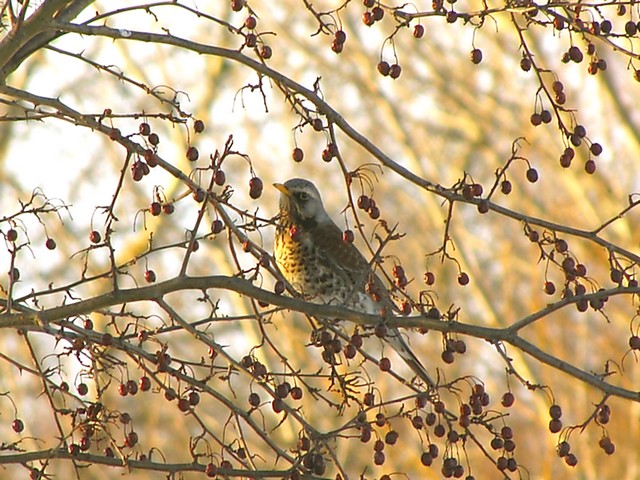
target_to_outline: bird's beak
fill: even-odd
[[[280,183],[274,183],[273,186],[282,193],[287,196],[291,196],[291,192],[284,184]]]

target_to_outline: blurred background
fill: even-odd
[[[623,211],[638,188],[639,137],[638,92],[631,56],[613,49],[615,43],[637,51],[637,34],[622,38],[581,35],[540,23],[548,16],[509,12],[504,4],[489,5],[497,11],[479,20],[448,22],[442,15],[424,16],[401,28],[386,4],[382,20],[366,27],[363,2],[282,2],[250,2],[259,40],[273,50],[267,66],[311,90],[317,83],[322,98],[359,132],[398,164],[432,183],[449,189],[467,175],[488,193],[515,149],[518,157],[506,171],[513,190],[508,196],[497,191],[490,200],[518,215],[493,211],[481,216],[475,205],[456,202],[449,217],[449,202],[386,169],[357,142],[337,129],[337,145],[347,171],[365,168],[370,182],[351,184],[351,196],[372,195],[386,221],[405,236],[385,246],[385,270],[400,262],[411,282],[406,291],[414,298],[427,291],[441,311],[458,308],[460,322],[498,328],[511,325],[561,298],[564,276],[526,236],[525,219],[543,219],[549,228],[532,227],[551,239],[557,226],[577,261],[587,266],[587,291],[613,287],[611,252],[588,237],[566,234],[567,228],[590,232]],[[299,176],[316,182],[328,211],[342,228],[356,223],[349,205],[349,188],[338,160],[322,161],[328,134],[303,126],[274,81],[235,61],[154,42],[127,41],[127,31],[170,35],[206,45],[239,50],[245,41],[248,7],[234,12],[231,2],[158,3],[147,7],[131,2],[92,2],[73,22],[121,29],[122,40],[96,35],[65,34],[35,53],[7,78],[7,85],[35,95],[57,99],[83,115],[99,116],[108,108],[113,115],[102,121],[140,143],[139,124],[145,120],[159,136],[157,155],[206,187],[210,172],[198,172],[232,135],[235,154],[224,161],[225,182],[232,190],[230,216],[257,246],[272,253],[274,228],[267,221],[277,213],[278,193],[270,184]],[[105,135],[49,115],[30,121],[2,90],[0,141],[0,224],[6,247],[0,250],[0,269],[19,268],[20,278],[12,287],[12,296],[33,308],[48,308],[110,291],[110,278],[87,279],[110,270],[109,248],[90,248],[90,231],[105,233],[105,207],[111,204],[126,158],[125,148]],[[116,385],[145,375],[138,356],[116,348],[97,361],[92,353],[66,355],[70,344],[47,334],[29,333],[29,348],[16,330],[4,329],[0,342],[0,437],[30,451],[60,447],[60,430],[76,441],[82,435],[60,410],[98,396],[114,412],[129,412],[133,425],[114,418],[97,451],[136,430],[141,442],[132,452],[175,463],[190,463],[189,441],[200,434],[213,453],[222,450],[212,439],[250,450],[256,469],[280,467],[267,443],[242,430],[231,407],[207,394],[191,416],[164,400],[162,387],[120,398]],[[492,397],[488,413],[514,429],[519,470],[512,478],[637,479],[638,402],[613,398],[606,400],[613,414],[608,425],[583,428],[603,393],[506,345],[513,366],[526,381],[550,387],[532,392],[506,372],[507,365],[488,341],[463,337],[468,350],[449,365],[442,361],[443,336],[411,332],[408,341],[430,371],[442,378],[477,377]],[[138,183],[127,172],[115,203],[112,242],[116,264],[123,265],[119,288],[144,286],[146,270],[152,269],[160,282],[177,275],[185,255],[184,243],[198,216],[199,205],[188,196],[175,202],[175,213],[153,216],[146,210],[159,195],[167,203],[189,192],[184,182],[157,166]],[[202,292],[184,291],[165,298],[188,322],[217,317],[203,328],[237,362],[251,353],[273,372],[286,373],[283,357],[296,369],[310,374],[324,366],[318,350],[308,345],[312,328],[302,315],[284,311],[260,317],[250,299],[223,290],[210,292],[211,303],[202,300]],[[603,311],[578,312],[573,304],[542,317],[520,333],[539,348],[588,372],[603,373],[608,362],[613,384],[636,392],[639,378],[636,353],[627,344],[637,329],[635,297],[623,295],[611,298]],[[441,478],[440,458],[429,469],[419,463],[426,444],[443,442],[411,429],[397,399],[412,392],[379,372],[375,364],[351,362],[345,369],[365,369],[372,385],[356,388],[356,397],[370,390],[390,406],[377,408],[393,420],[378,432],[399,431],[398,446],[386,446],[384,466],[373,465],[373,446],[346,435],[323,443],[328,464],[338,461],[351,478],[401,477]],[[254,416],[266,436],[285,450],[294,449],[305,421],[324,432],[341,427],[358,413],[357,401],[335,409],[306,391],[302,401],[292,402],[299,415],[278,416],[266,405]],[[198,231],[200,249],[189,259],[189,275],[233,275],[258,263],[227,231],[210,235],[216,211],[209,208]],[[175,325],[157,305],[143,303],[96,311],[90,315],[97,332],[137,333]],[[185,362],[185,374],[203,379],[208,346],[183,330],[154,335],[150,353],[167,344],[171,356]],[[639,214],[633,209],[599,233],[610,245],[637,252]],[[209,384],[233,405],[246,410],[249,392],[260,391],[263,401],[272,400],[245,374],[226,382],[217,375]],[[568,169],[558,161],[568,142],[559,129],[559,117],[571,129],[584,124],[589,141],[601,144],[604,152],[596,158],[583,143]],[[468,458],[477,479],[502,476],[470,438],[463,454],[461,444],[449,445],[447,455]],[[71,394],[42,395],[42,381],[16,366],[32,366],[36,358],[43,369],[60,367],[50,378],[54,384],[69,383]],[[588,74],[589,57],[580,63],[561,61],[572,44],[586,52],[590,41],[608,68]],[[357,234],[356,244],[367,252],[366,241],[376,248],[377,221],[358,211],[364,237]],[[119,478],[123,469],[95,465],[74,470],[77,478]],[[541,85],[550,90],[554,79],[563,82],[567,113],[554,110]],[[564,426],[578,426],[559,435],[548,432],[550,404],[562,405]],[[34,204],[65,206],[48,215],[15,215],[36,191]],[[601,7],[602,14],[622,36],[630,14],[617,15],[615,3]],[[567,438],[580,463],[572,469],[556,453],[556,443]],[[329,400],[342,398],[324,377],[308,380]],[[485,4],[467,0],[445,5],[447,10],[479,12]],[[177,111],[167,99],[192,116],[183,125],[159,117]],[[402,67],[397,80],[377,72],[380,60]],[[12,227],[27,245],[14,256],[6,232]],[[249,196],[249,179],[255,174],[266,186],[258,200]],[[333,33],[339,29],[347,34],[341,54],[331,50]],[[55,462],[46,469],[54,475],[73,473],[70,462]],[[549,124],[532,125],[531,115],[545,109],[554,115]],[[610,436],[617,448],[612,458],[597,446],[602,436]],[[27,478],[28,469],[6,464],[6,478]],[[404,6],[402,12],[432,12],[431,1]],[[276,279],[262,268],[257,284],[271,290]],[[133,469],[132,478],[160,478],[169,474]],[[510,390],[517,400],[511,410],[500,406],[500,397]],[[190,145],[198,149],[201,159],[192,163],[184,155]],[[523,41],[535,65],[523,71]],[[540,179],[533,184],[524,176],[529,167],[536,168]],[[24,419],[25,431],[19,434],[11,429],[14,418]],[[480,430],[476,441],[488,447],[492,435]],[[91,386],[86,399],[76,395],[79,382]],[[291,159],[295,146],[305,151],[301,163]],[[206,130],[194,134],[193,119],[203,120]],[[244,228],[253,214],[261,219],[257,228]],[[435,275],[435,283],[427,286],[422,278],[427,270]],[[552,296],[542,290],[548,280],[558,288]],[[594,158],[597,170],[587,175],[584,164]],[[471,62],[472,49],[481,49],[482,62]],[[413,36],[416,23],[425,26],[423,38]],[[459,272],[468,273],[469,285],[458,285]],[[401,374],[410,375],[398,358],[393,367]],[[459,401],[466,402],[469,392],[460,385]],[[439,253],[446,236],[448,260]],[[9,289],[8,275],[3,275],[3,297]],[[53,251],[44,246],[48,237],[57,243]],[[201,478],[203,473],[184,473],[181,478]],[[622,269],[634,266],[621,255]],[[213,363],[222,370],[226,360],[219,358]],[[324,478],[333,478],[336,473],[330,466]],[[258,59],[246,46],[242,53]],[[66,291],[46,292],[66,285]]]

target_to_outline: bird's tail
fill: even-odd
[[[394,349],[403,360],[420,379],[427,384],[428,388],[435,388],[436,384],[428,374],[425,368],[407,344],[404,339],[400,331],[396,328],[389,328],[388,333],[385,339],[390,346]]]

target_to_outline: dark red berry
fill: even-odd
[[[156,216],[160,215],[162,211],[161,205],[160,203],[156,201],[157,202],[152,202],[149,208],[149,213],[150,211],[151,215]]]
[[[483,55],[481,50],[477,48],[474,48],[470,53],[470,58],[471,62],[475,64],[479,64],[482,60],[483,59]]]
[[[384,76],[385,76],[389,75],[390,71],[390,66],[388,62],[384,61],[380,61],[377,65],[377,69],[380,74]]]
[[[148,377],[144,376],[139,379],[139,389],[142,391],[146,391],[150,390],[151,386],[151,381]]]
[[[257,37],[254,33],[250,33],[246,35],[245,40],[245,45],[250,48],[252,48],[256,46],[257,42]]]
[[[151,132],[151,128],[149,124],[145,122],[144,122],[139,125],[139,133],[144,136],[148,136]]]
[[[379,21],[383,18],[384,14],[384,10],[379,6],[377,6],[373,8],[371,12],[375,21]]]
[[[233,11],[238,12],[242,10],[244,8],[245,4],[245,0],[232,0],[231,3],[231,7]]]
[[[353,231],[349,229],[348,229],[343,232],[343,240],[345,243],[349,243],[349,244],[354,242],[355,236]]]
[[[219,219],[217,219],[212,222],[212,226],[211,229],[213,234],[219,234],[224,229],[224,225],[222,221]]]
[[[199,157],[199,153],[196,147],[192,146],[190,146],[187,150],[186,155],[187,159],[192,162],[197,161]]]
[[[195,132],[197,133],[201,133],[204,131],[205,127],[205,125],[203,121],[201,120],[196,120],[194,123],[193,127]]]
[[[263,190],[263,184],[262,180],[258,177],[252,177],[249,184],[250,188],[250,192],[249,193],[251,198],[255,199],[259,198],[262,194]]]
[[[298,147],[294,148],[294,149],[292,153],[292,158],[295,162],[299,162],[298,163],[302,161],[304,157],[304,153],[302,149]]]
[[[594,160],[590,159],[586,161],[585,164],[584,169],[585,167],[585,172],[589,174],[593,174],[596,170],[596,164]]]
[[[257,25],[257,21],[255,17],[250,15],[245,20],[244,24],[247,29],[255,29],[256,25]]]
[[[12,423],[12,429],[17,433],[19,433],[23,431],[24,429],[24,424],[22,420],[20,419],[15,419]]]
[[[134,447],[138,442],[138,435],[137,433],[132,431],[126,437],[125,441],[125,445],[130,448]]]
[[[503,396],[501,402],[503,406],[507,408],[512,406],[515,402],[515,398],[514,394],[510,392],[506,392]]]

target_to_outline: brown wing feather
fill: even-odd
[[[373,273],[371,267],[362,254],[354,245],[343,241],[342,236],[342,231],[334,222],[322,224],[311,233],[321,253],[339,274],[345,277],[359,291],[363,291],[365,283],[371,273],[374,282],[382,297],[382,305],[395,307],[389,296],[386,288],[378,276]],[[387,342],[398,354],[417,376],[423,380],[429,388],[435,387],[435,383],[417,357],[405,341],[400,331],[392,326],[388,331]]]
[[[358,288],[363,289],[366,278],[368,274],[371,270],[368,263],[365,258],[361,253],[353,244],[345,243],[342,238],[342,230],[333,222],[323,222],[322,224],[316,225],[310,233],[322,255],[326,257],[326,261],[335,268],[337,272],[351,283],[357,284]]]

